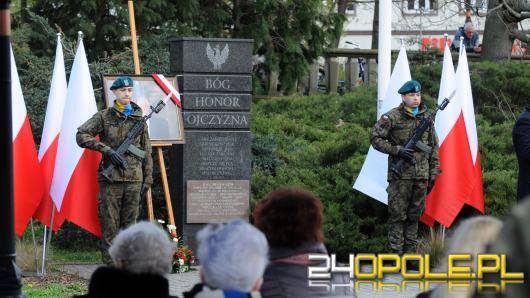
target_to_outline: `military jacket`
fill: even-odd
[[[118,110],[115,106],[99,111],[78,128],[76,139],[79,146],[85,148],[101,152],[103,156],[99,169],[100,174],[98,178],[101,181],[108,181],[101,175],[101,171],[111,163],[105,154],[112,149],[116,150],[119,146],[126,138],[127,134],[137,121],[141,120],[142,116],[142,109],[136,104],[131,102],[133,109],[133,113],[127,117]],[[125,170],[115,167],[112,177],[115,182],[144,182],[150,185],[152,184],[152,175],[153,163],[151,155],[151,145],[146,124],[143,132],[134,140],[133,145],[139,149],[145,151],[145,158],[142,159],[128,152],[123,155],[128,164]]]
[[[381,152],[388,154],[388,181],[399,179],[427,179],[437,176],[439,172],[438,139],[432,124],[422,136],[422,142],[432,148],[431,155],[418,150],[414,152],[416,162],[413,164],[406,162],[401,178],[390,170],[392,166],[396,164],[399,159],[398,153],[401,147],[405,145],[422,119],[427,116],[425,104],[420,104],[418,113],[415,117],[406,111],[403,102],[401,105],[384,114],[378,121],[372,130],[371,137],[371,143],[374,148]]]

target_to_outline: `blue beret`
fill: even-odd
[[[421,85],[418,81],[414,80],[410,80],[406,82],[398,91],[399,94],[405,94],[413,92],[421,92]]]
[[[128,76],[123,76],[119,77],[115,80],[110,88],[110,90],[112,90],[124,87],[133,87],[133,80]]]

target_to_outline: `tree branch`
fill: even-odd
[[[508,4],[506,0],[500,0],[501,3],[512,17],[516,18],[519,21],[529,18],[530,18],[530,5],[526,4],[522,4],[518,5],[518,12],[509,5]]]
[[[510,30],[510,34],[514,37],[521,41],[526,43],[530,43],[530,36],[525,33],[524,31],[518,30]]]

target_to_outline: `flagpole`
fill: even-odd
[[[4,152],[2,157],[3,165],[0,169],[0,188],[3,194],[0,198],[0,269],[0,297],[25,297],[22,293],[21,289],[22,287],[20,271],[15,262],[16,258],[14,211],[13,159],[12,120],[11,54],[10,45],[11,38],[9,0],[0,0],[0,65],[4,65],[0,69],[0,152]]]
[[[47,274],[46,269],[47,259],[48,253],[47,255],[47,250],[49,247],[51,243],[52,234],[53,230],[54,217],[55,211],[55,205],[53,202],[51,215],[50,222],[49,224],[50,228],[48,235],[46,235],[46,224],[45,227],[44,239],[43,248],[43,257],[41,274],[44,276]]]
[[[31,218],[30,221],[32,236],[32,238],[34,246],[35,267],[36,272],[37,276],[39,274],[38,267],[38,255],[36,239],[35,235],[33,218]]]
[[[47,238],[47,227],[48,226],[44,225],[43,246],[42,261],[41,274],[44,278],[45,274],[45,264],[46,260]]]
[[[131,38],[133,55],[134,67],[134,71],[136,75],[140,75],[140,67],[138,50],[135,23],[134,11],[134,7],[133,0],[128,0],[128,4],[129,16],[130,24]]]
[[[391,28],[392,6],[392,1],[379,1],[379,24],[378,47],[378,79],[377,86],[378,84],[377,103],[377,120],[381,116],[383,103],[385,94],[390,78],[391,52]]]
[[[137,43],[137,39],[135,23],[134,9],[134,5],[133,0],[128,0],[128,6],[130,25],[131,37],[131,41],[133,53],[134,69],[134,75],[140,75],[141,73],[138,48]],[[150,188],[146,193],[147,207],[147,212],[148,218],[152,223],[154,220],[154,212],[152,198],[152,192]],[[162,154],[162,150],[160,146],[157,146],[157,149],[159,156]],[[163,170],[161,167],[161,170],[165,171],[165,167]],[[163,160],[163,154],[162,157]]]

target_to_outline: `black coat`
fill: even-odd
[[[117,298],[121,297],[132,298],[143,298],[147,297],[154,298],[177,298],[169,295],[169,282],[165,277],[154,274],[138,274],[112,267],[99,267],[93,274],[90,280],[89,287],[89,291],[87,295],[77,296],[73,296],[79,298]]]
[[[519,172],[517,190],[517,196],[518,202],[530,194],[530,105],[528,105],[525,110],[520,116],[516,122],[512,132],[513,142],[519,165]]]

